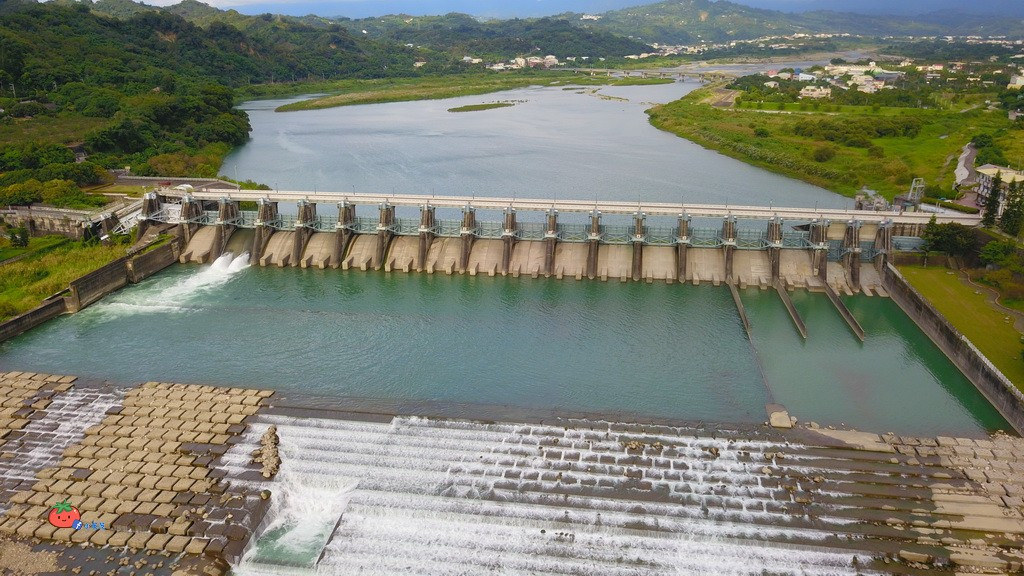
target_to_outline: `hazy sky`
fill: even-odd
[[[406,13],[416,15],[461,12],[479,16],[502,17],[526,17],[550,15],[568,11],[597,13],[609,10],[649,3],[641,0],[456,0],[200,0],[223,9],[231,8],[250,14],[268,12],[298,15],[345,16],[357,18],[397,13]],[[882,0],[732,0],[737,3],[756,7],[790,11],[816,10],[820,9],[856,12],[913,15],[938,10],[955,10],[969,13],[1007,15],[1024,17],[1024,0]],[[181,0],[142,0],[149,4],[164,5],[176,3]]]

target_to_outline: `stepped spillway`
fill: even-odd
[[[290,530],[300,529],[288,507],[309,508],[309,498],[323,498],[323,486],[335,486],[344,505],[337,516],[318,520],[337,527],[326,546],[293,538],[289,565],[316,564],[317,574],[468,573],[494,571],[506,574],[821,574],[924,573],[921,569],[944,571],[958,554],[1004,564],[1020,560],[1021,514],[997,496],[971,484],[970,478],[930,451],[944,452],[933,439],[918,451],[898,437],[867,436],[873,443],[853,447],[845,433],[826,431],[842,440],[808,431],[804,444],[770,431],[647,426],[588,421],[562,421],[559,425],[482,423],[399,417],[387,422],[308,419],[262,413],[223,461],[229,476],[276,493],[284,502],[271,526],[272,538],[259,540],[239,568],[239,575],[278,574],[279,565],[257,561],[261,547],[281,548]],[[248,455],[271,424],[281,437],[282,477],[267,483],[250,470]],[[1002,545],[980,550],[970,544],[975,529],[1005,533]],[[991,441],[966,441],[951,453],[974,453]],[[307,497],[299,486],[322,488]]]

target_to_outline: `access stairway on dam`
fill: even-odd
[[[918,247],[923,226],[919,218],[906,223],[877,218],[877,213],[866,212],[872,219],[838,222],[823,218],[798,219],[722,216],[717,219],[680,212],[669,226],[663,212],[652,225],[643,211],[630,214],[630,225],[604,224],[601,211],[591,210],[585,223],[562,223],[556,209],[543,210],[543,222],[519,220],[516,208],[503,209],[501,223],[478,221],[475,207],[462,206],[462,220],[441,220],[436,217],[436,207],[426,202],[419,207],[420,219],[397,218],[394,204],[379,203],[375,217],[356,217],[356,203],[339,202],[337,216],[317,215],[317,204],[299,199],[295,216],[279,214],[277,203],[265,198],[258,201],[256,212],[241,212],[238,202],[221,198],[213,211],[210,202],[185,196],[176,210],[165,210],[160,196],[149,194],[142,210],[150,220],[164,222],[160,215],[175,214],[187,244],[180,257],[183,262],[210,262],[229,248],[236,234],[247,233],[243,246],[251,252],[253,262],[263,266],[285,266],[457,274],[546,277],[622,281],[725,284],[769,290],[778,283],[790,290],[798,288],[840,294],[885,295],[878,272],[893,249]]]

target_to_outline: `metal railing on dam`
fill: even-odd
[[[835,221],[855,220],[878,223],[888,221],[900,224],[926,224],[933,215],[939,223],[952,222],[973,226],[980,224],[981,215],[950,212],[936,214],[924,212],[878,212],[862,210],[794,207],[607,201],[597,201],[492,197],[477,197],[438,195],[393,194],[389,195],[349,192],[241,190],[230,188],[210,188],[191,192],[174,189],[161,189],[155,194],[167,198],[183,198],[187,196],[196,200],[215,201],[226,199],[237,202],[297,202],[302,201],[319,204],[348,204],[356,206],[382,205],[416,207],[427,205],[439,208],[451,208],[462,209],[468,206],[476,210],[506,210],[545,212],[552,210],[563,212],[618,214],[632,215],[638,211],[650,216],[673,216],[684,214],[694,217],[722,218],[730,216],[740,219],[768,219],[774,217],[797,220],[825,219]]]
[[[142,211],[143,227],[152,223],[178,224],[186,243],[182,261],[206,262],[229,250],[249,250],[252,261],[260,265],[373,269],[499,275],[521,275],[675,282],[706,282],[769,287],[778,284],[824,290],[830,285],[836,292],[882,291],[878,273],[892,249],[914,249],[927,222],[934,216],[938,221],[977,225],[978,215],[746,206],[506,198],[216,189],[195,191],[168,189],[147,193]],[[282,214],[278,203],[295,203],[296,214]],[[501,221],[478,220],[477,212],[500,215]],[[438,211],[461,214],[461,219],[443,218]],[[323,204],[332,206],[327,213],[317,214]]]

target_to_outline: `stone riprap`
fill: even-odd
[[[87,543],[94,546],[186,555],[181,565],[198,573],[224,573],[228,562],[237,560],[270,504],[261,494],[234,489],[214,463],[246,428],[246,422],[274,392],[151,382],[124,392],[120,404],[106,408],[101,420],[84,429],[76,441],[67,446],[56,464],[38,469],[32,484],[8,495],[0,522],[0,535],[58,543]],[[53,503],[67,500],[80,510],[84,529],[57,528],[46,520]],[[16,380],[8,374],[0,386],[4,391],[21,390],[5,383]]]

